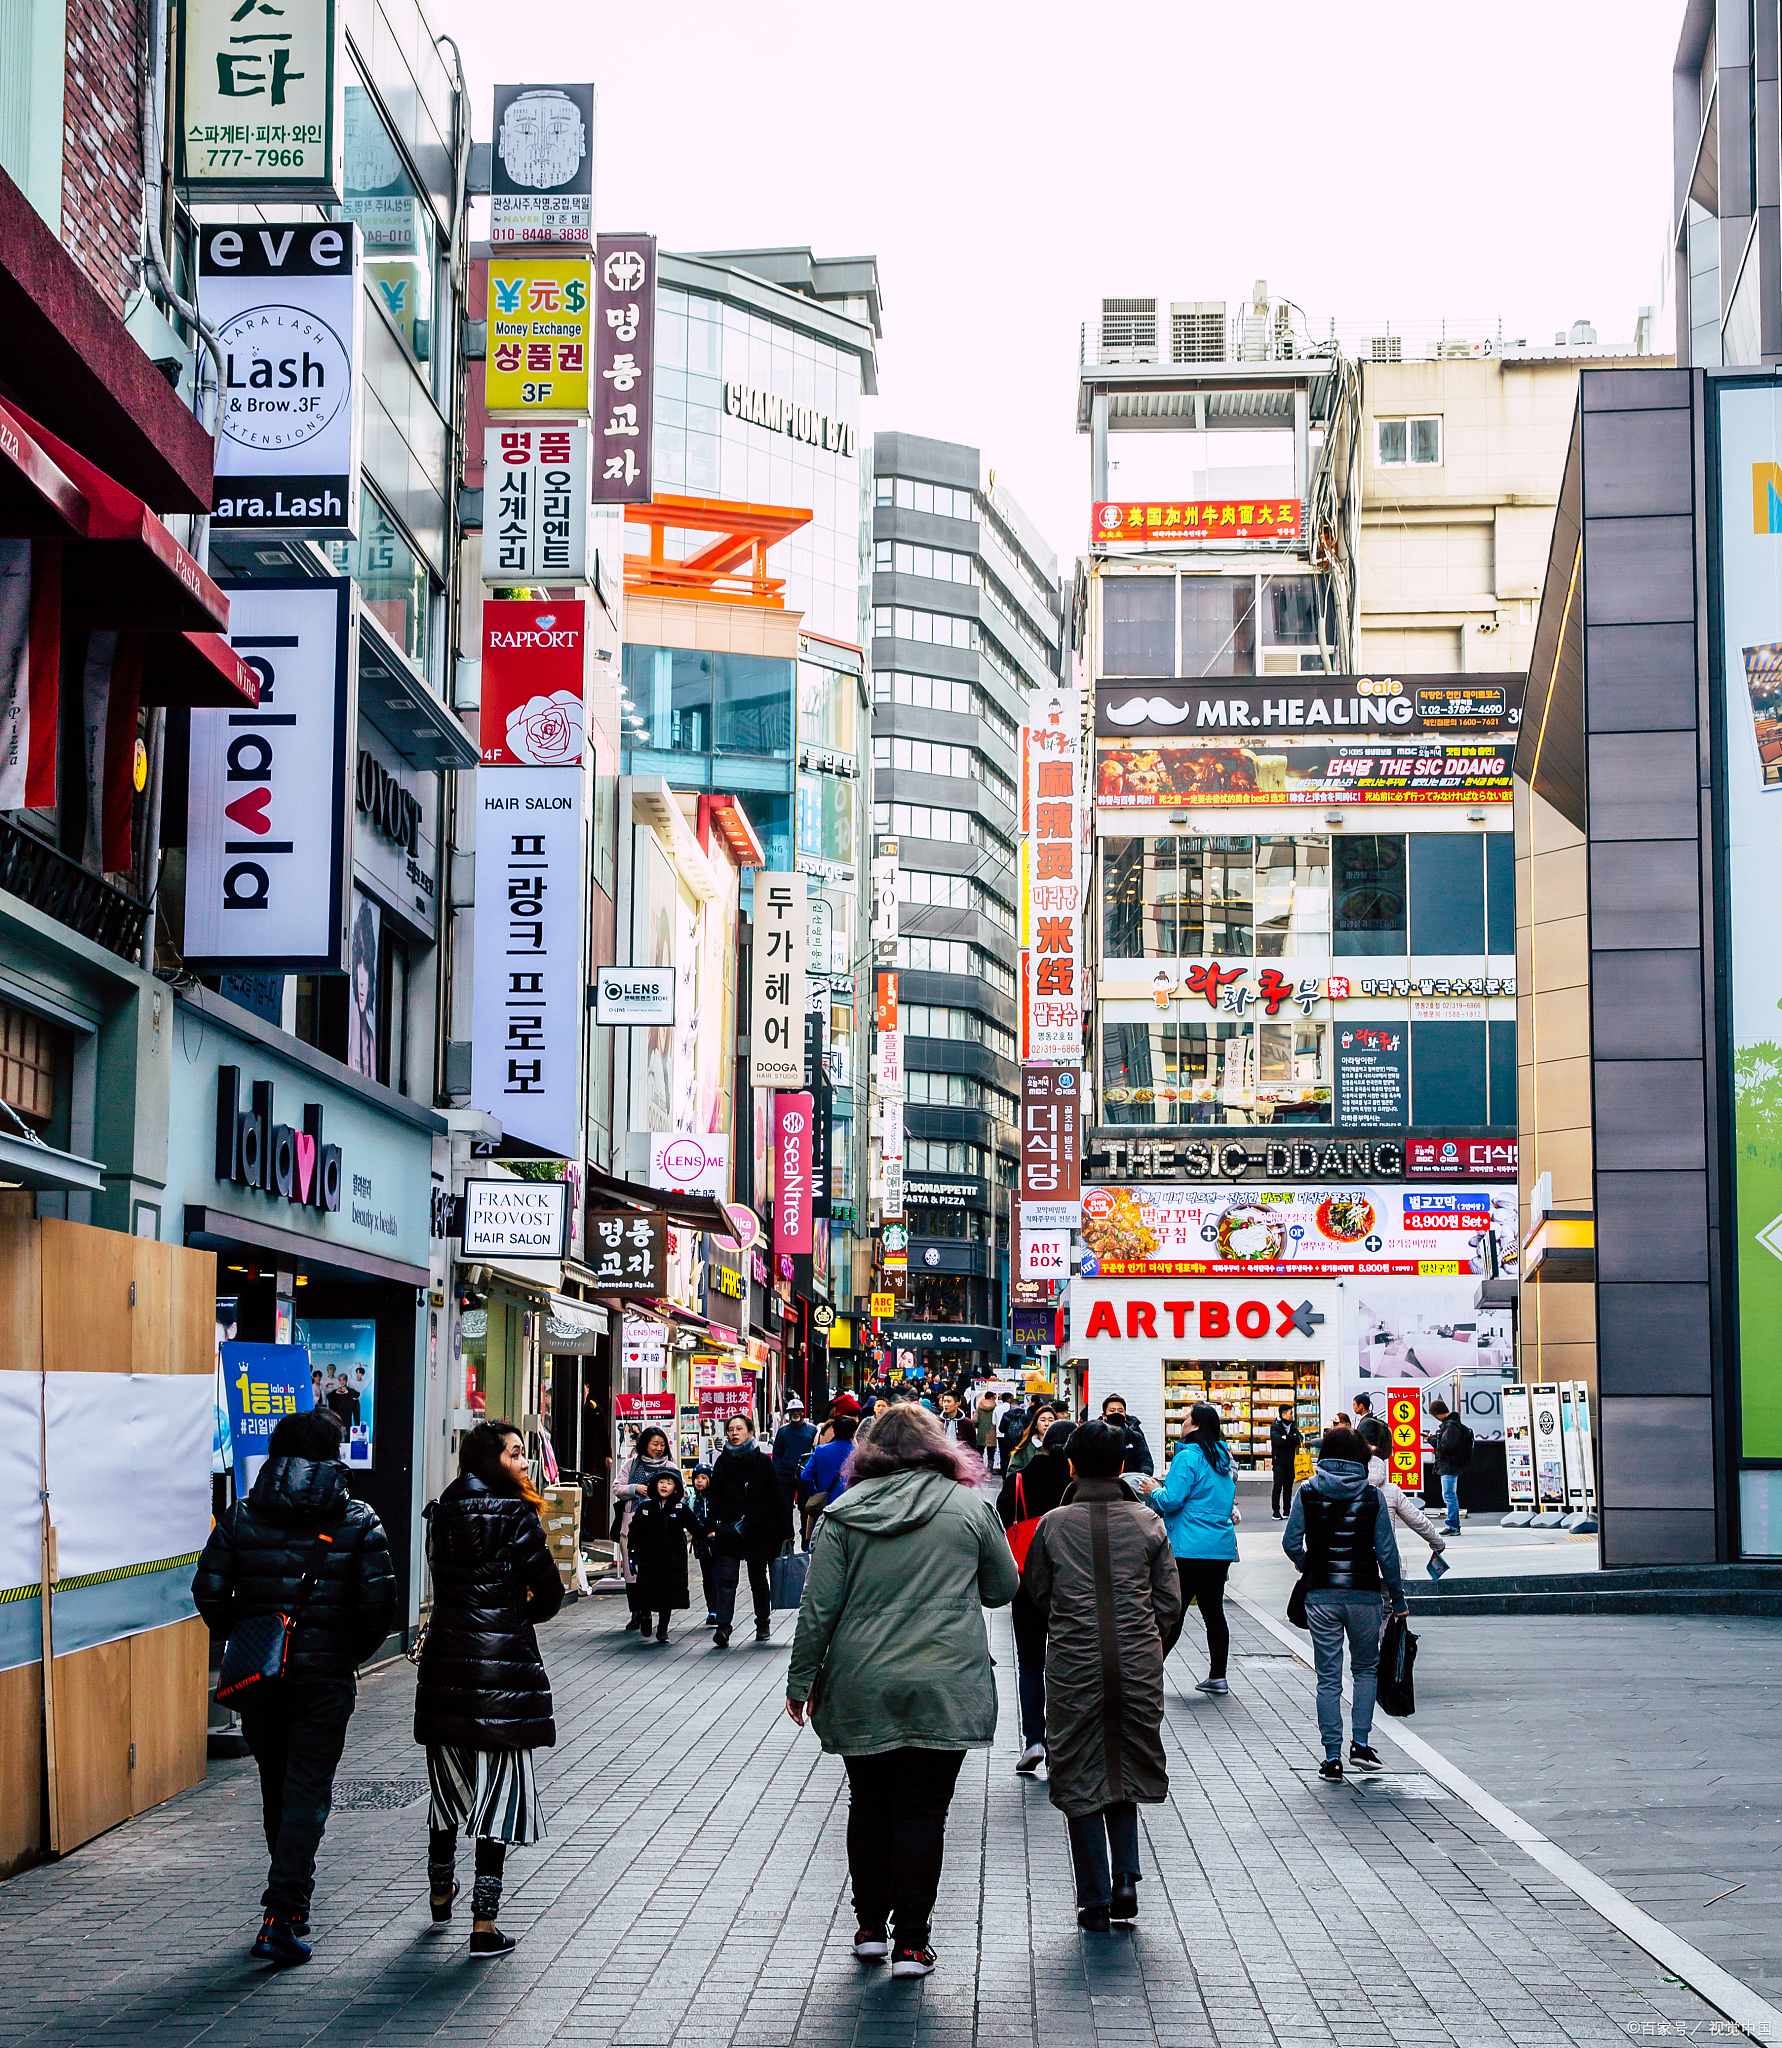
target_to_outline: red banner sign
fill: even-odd
[[[702,1388],[697,1390],[697,1399],[700,1418],[726,1421],[735,1415],[748,1420],[753,1420],[755,1401],[753,1384]]]
[[[1094,503],[1092,539],[1099,542],[1126,541],[1175,542],[1217,540],[1293,539],[1299,536],[1301,507],[1298,500],[1277,498],[1268,500],[1101,502]]]
[[[1402,1489],[1413,1494],[1422,1492],[1421,1402],[1418,1388],[1391,1388],[1387,1403],[1387,1418],[1391,1439],[1388,1478]]]
[[[775,1094],[774,1102],[775,1188],[774,1199],[774,1250],[781,1255],[811,1254],[813,1247],[812,1215],[813,1097],[807,1092]]]
[[[622,1421],[638,1421],[646,1419],[656,1421],[671,1421],[675,1412],[675,1397],[671,1390],[657,1393],[629,1394],[622,1393],[614,1396],[614,1411],[616,1418]]]

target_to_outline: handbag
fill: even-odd
[[[1286,1617],[1290,1624],[1301,1629],[1309,1629],[1306,1608],[1306,1587],[1303,1572],[1296,1579],[1287,1604]]]
[[[1418,1639],[1410,1630],[1405,1616],[1395,1614],[1388,1618],[1381,1639],[1378,1670],[1377,1701],[1381,1711],[1396,1718],[1410,1717],[1415,1711],[1413,1672]]]
[[[771,1608],[775,1610],[795,1610],[800,1606],[809,1563],[809,1552],[789,1550],[772,1559],[769,1567]]]
[[[1006,1531],[1007,1540],[1018,1570],[1023,1569],[1032,1539],[1041,1518],[1027,1516],[1025,1508],[1023,1474],[1015,1474],[1015,1491],[1017,1519]]]
[[[224,1704],[249,1694],[258,1699],[267,1697],[285,1678],[296,1623],[309,1599],[335,1537],[330,1531],[318,1530],[310,1560],[298,1584],[289,1610],[250,1617],[231,1629],[225,1642],[214,1699]]]

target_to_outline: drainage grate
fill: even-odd
[[[333,1789],[333,1808],[335,1812],[401,1809],[416,1803],[429,1795],[429,1784],[425,1778],[338,1780]]]

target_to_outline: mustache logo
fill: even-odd
[[[1161,697],[1139,697],[1108,705],[1106,715],[1113,724],[1124,727],[1135,726],[1147,722],[1166,725],[1178,725],[1190,716],[1190,707],[1186,704],[1177,704]]]

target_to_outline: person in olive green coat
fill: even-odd
[[[994,1506],[975,1486],[977,1460],[945,1436],[934,1417],[912,1403],[882,1409],[857,1436],[847,1489],[825,1512],[811,1555],[787,1678],[787,1712],[802,1726],[807,1712],[825,1751],[842,1756],[849,1780],[848,1852],[857,1920],[854,1953],[865,1962],[890,1958],[893,1976],[925,1976],[935,1967],[929,1926],[941,1874],[946,1815],[966,1749],[990,1747],[998,1720],[994,1675],[981,1608],[1010,1603],[1021,1582]]]

